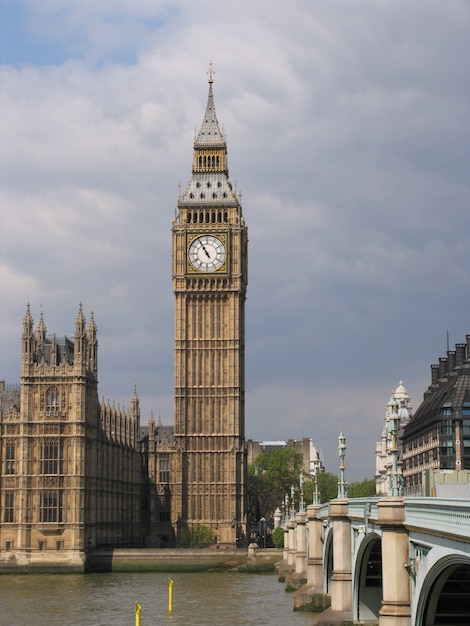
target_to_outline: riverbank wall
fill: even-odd
[[[276,550],[257,550],[255,554],[237,548],[223,547],[218,549],[210,548],[176,549],[151,549],[147,548],[139,549],[117,549],[106,551],[95,551],[88,555],[86,567],[88,572],[113,572],[154,571],[171,572],[182,571],[189,572],[206,571],[216,569],[236,569],[240,571],[274,571],[275,564],[280,560],[280,552]]]
[[[244,572],[265,572],[274,571],[275,565],[282,556],[282,551],[272,549],[260,550],[246,550],[222,546],[209,548],[177,549],[125,548],[89,551],[86,555],[82,553],[69,554],[65,553],[40,552],[33,554],[11,554],[9,559],[0,559],[0,573],[27,573],[31,572],[52,573],[66,573],[143,572],[147,571],[174,572],[191,572],[232,569]]]

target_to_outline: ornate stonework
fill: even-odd
[[[210,527],[220,542],[233,543],[246,532],[246,453],[244,426],[244,313],[247,281],[247,230],[238,195],[233,189],[228,174],[226,141],[220,130],[215,111],[212,86],[214,77],[210,71],[208,101],[202,125],[194,143],[192,176],[186,190],[178,198],[178,212],[173,224],[173,283],[175,295],[175,480],[173,484],[172,517],[178,540],[193,526],[201,524]]]

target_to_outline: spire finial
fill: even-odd
[[[215,73],[215,70],[214,72],[212,61],[210,61],[209,64],[209,69],[207,72],[207,73],[209,76],[209,81],[208,81],[210,84],[214,82],[213,79],[213,77]]]

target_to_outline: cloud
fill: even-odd
[[[445,352],[445,333],[450,330],[451,343],[462,341],[468,332],[469,202],[470,123],[467,115],[470,85],[467,67],[470,10],[466,2],[413,4],[366,1],[351,7],[343,2],[240,2],[227,13],[212,0],[195,3],[135,1],[106,2],[20,1],[6,15],[10,31],[3,48],[1,113],[0,334],[0,377],[14,383],[18,378],[21,324],[28,299],[36,321],[42,304],[49,332],[72,335],[79,302],[96,317],[99,340],[100,394],[127,401],[136,382],[141,401],[144,424],[152,410],[170,424],[173,418],[173,297],[171,279],[171,224],[179,190],[190,178],[194,132],[201,122],[207,95],[208,59],[214,60],[216,111],[227,132],[231,180],[238,184],[249,230],[249,279],[246,315],[246,431],[255,439],[311,436],[324,451],[327,470],[336,471],[337,437],[342,428],[348,440],[349,481],[374,474],[374,447],[391,390],[403,378],[416,408],[429,382],[429,365]]]

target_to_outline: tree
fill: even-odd
[[[360,482],[351,483],[348,487],[348,497],[353,498],[376,496],[376,484],[375,479],[364,479]]]
[[[282,527],[278,527],[274,529],[274,530],[271,537],[272,541],[273,544],[275,548],[283,548],[284,546],[284,531]]]
[[[185,531],[183,539],[184,544],[192,548],[195,547],[206,547],[214,543],[214,536],[212,531],[209,527],[202,525],[197,525],[189,528]]]
[[[324,472],[320,472],[318,475],[318,490],[320,497],[320,502],[323,503],[337,497],[338,489],[338,477],[332,473]],[[309,479],[305,484],[304,491],[304,498],[306,505],[312,504],[315,491],[315,479],[313,478]]]
[[[268,521],[277,507],[281,506],[286,494],[290,489],[292,485],[298,485],[303,465],[302,455],[297,452],[292,448],[288,447],[264,452],[256,458],[254,464],[248,467],[248,512],[250,520],[259,520],[262,516]]]

